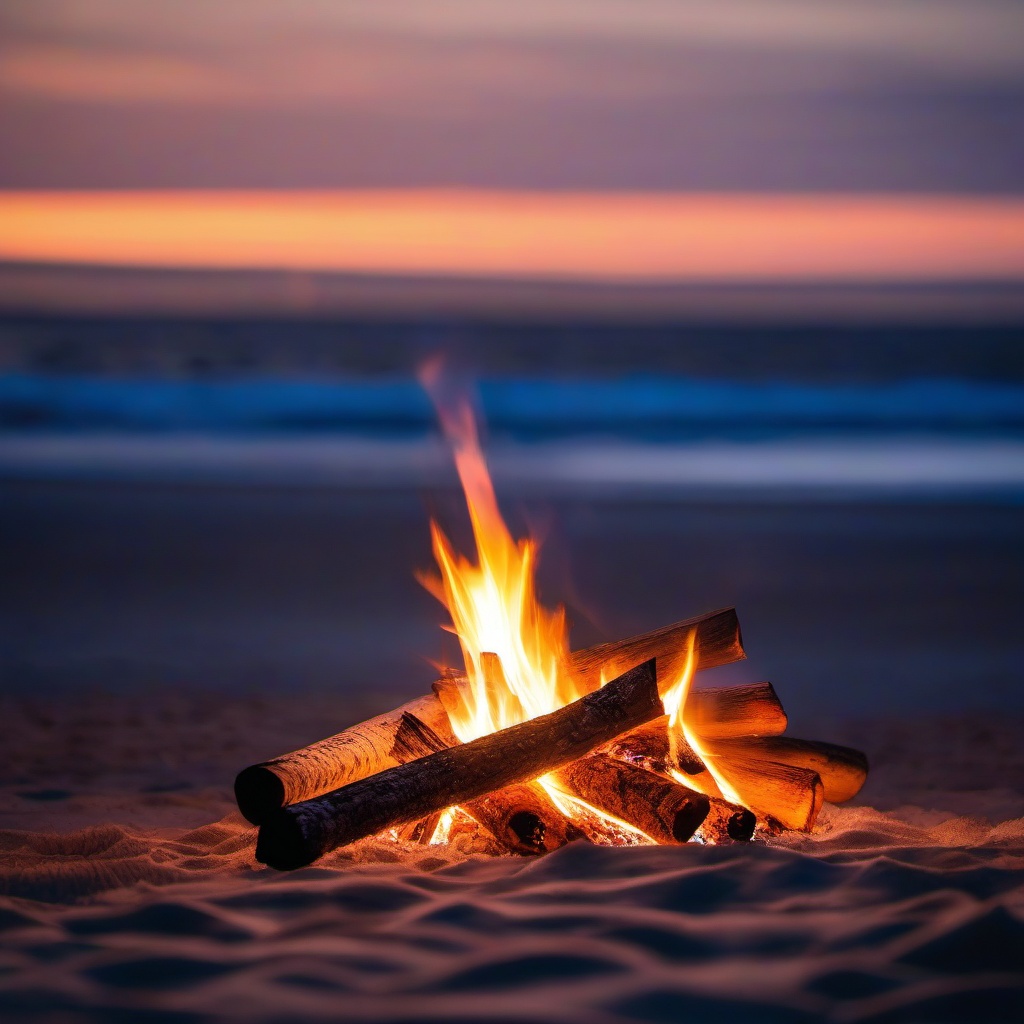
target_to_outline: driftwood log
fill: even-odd
[[[539,854],[559,848],[582,834],[551,801],[541,786],[533,781],[505,787],[478,799],[461,804],[461,809],[491,834],[500,845],[512,852],[524,854]],[[406,763],[455,746],[460,742],[450,731],[443,736],[408,713],[404,713],[391,752],[400,763]]]
[[[506,786],[529,781],[584,756],[615,737],[663,713],[653,658],[590,694],[554,712],[360,780],[326,795],[276,811],[261,827],[256,850],[257,860],[279,869],[293,869],[311,863],[326,852],[391,827],[419,819],[437,810],[469,802]]]
[[[708,815],[710,803],[708,797],[644,769],[620,761],[606,754],[598,753],[571,763],[554,774],[555,780],[559,786],[603,811],[632,825],[658,843],[668,845],[685,843],[691,838]]]
[[[451,679],[441,684],[440,690],[305,747],[244,769],[235,780],[235,795],[241,813],[256,825],[280,808],[329,792],[398,764],[390,752],[403,713],[407,712],[435,730],[447,729],[445,701],[462,701]],[[723,609],[667,626],[647,634],[574,652],[570,657],[570,668],[589,692],[600,686],[602,671],[613,676],[653,657],[670,669],[685,652],[690,632],[696,630],[695,646],[697,670],[734,662],[745,657],[735,609]],[[711,707],[705,714],[713,719],[716,713]]]

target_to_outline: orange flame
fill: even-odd
[[[421,370],[421,379],[437,408],[444,434],[450,443],[469,512],[478,561],[459,555],[436,521],[431,520],[432,545],[439,575],[420,574],[420,581],[448,610],[463,653],[467,678],[459,707],[448,707],[452,729],[463,743],[550,712],[584,695],[568,668],[569,647],[564,609],[547,610],[539,603],[535,588],[537,544],[532,539],[514,540],[501,516],[470,405],[463,395],[449,402],[438,362]],[[589,822],[592,831],[619,845],[654,842],[639,829],[564,791],[552,775],[538,780],[561,812],[578,823]],[[690,632],[684,668],[663,699],[673,746],[681,734],[704,760],[723,797],[739,804],[732,789],[716,770],[682,715],[696,663],[696,632]],[[442,816],[431,842],[444,843],[454,821],[452,808]]]
[[[478,559],[476,563],[458,554],[436,521],[431,521],[433,551],[441,575],[420,577],[422,583],[447,607],[462,649],[469,685],[463,692],[463,714],[451,716],[454,733],[465,742],[552,711],[581,696],[567,668],[568,640],[564,609],[546,610],[538,600],[535,593],[536,541],[526,539],[515,542],[501,516],[471,409],[464,397],[452,406],[442,400],[439,368],[434,363],[423,370],[420,376],[437,406],[444,433],[450,443],[468,507]]]
[[[691,632],[689,639],[686,662],[678,680],[663,695],[663,704],[669,717],[668,728],[670,759],[672,763],[678,763],[679,738],[683,738],[700,758],[718,789],[718,793],[708,793],[715,796],[721,795],[725,800],[740,806],[742,802],[735,790],[717,767],[713,758],[703,746],[699,734],[686,722],[685,709],[695,666],[695,634]],[[670,774],[678,781],[688,786],[694,786],[694,779],[685,775],[674,768],[670,768]]]

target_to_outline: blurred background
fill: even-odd
[[[337,694],[339,723],[424,691],[438,662],[457,659],[441,610],[412,577],[430,562],[428,514],[465,536],[455,477],[415,371],[438,354],[477,397],[499,496],[515,529],[541,535],[543,597],[568,604],[576,646],[638,632],[721,605],[737,605],[751,661],[718,678],[772,678],[794,719],[981,708],[1024,712],[1024,46],[1024,4],[1011,0],[755,0],[548,0],[451,2],[4,0],[0,17],[0,673],[9,694]]]

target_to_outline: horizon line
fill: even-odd
[[[418,188],[307,190],[0,190],[0,261],[157,269],[286,270],[399,276],[639,284],[720,283],[859,283],[1024,280],[1024,197],[897,193],[603,192]]]

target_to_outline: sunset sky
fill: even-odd
[[[347,270],[673,279],[1021,277],[1024,232],[1020,201],[1024,155],[1024,4],[1007,0],[733,0],[713,5],[679,0],[449,0],[445,2],[201,0],[6,0],[0,13],[0,260],[84,261],[148,265],[292,266]],[[103,189],[103,197],[27,195]],[[238,191],[272,190],[259,201]]]

